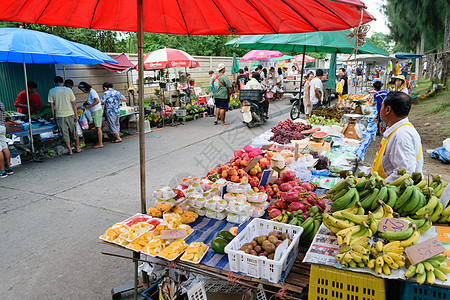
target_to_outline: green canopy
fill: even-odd
[[[285,52],[302,52],[306,49],[306,52],[337,53],[352,53],[354,48],[355,38],[351,39],[346,35],[352,33],[348,30],[340,31],[323,31],[304,33],[269,35],[246,35],[232,40],[226,43],[226,46],[247,49],[274,50]],[[363,46],[358,48],[358,53],[363,54],[379,54],[387,56],[388,53],[367,41]]]
[[[238,73],[239,69],[239,63],[238,61],[235,53],[233,53],[232,70],[232,74]]]
[[[331,56],[329,69],[330,71],[328,74],[327,90],[328,89],[335,89],[336,87],[336,65],[337,55],[336,53],[332,53]],[[333,71],[334,69],[334,73]]]

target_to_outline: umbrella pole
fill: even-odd
[[[139,116],[139,140],[140,162],[140,179],[141,201],[141,212],[146,214],[146,200],[145,155],[145,139],[144,124],[145,120],[144,103],[144,75],[143,52],[143,0],[137,0],[137,10],[138,26],[137,31],[138,53],[138,86]]]
[[[34,145],[32,128],[31,119],[30,103],[29,98],[28,84],[27,75],[26,64],[24,59],[23,63],[24,73],[25,87],[27,102],[27,108],[29,124],[29,129],[31,148],[32,154],[33,156],[35,152],[34,149]]]
[[[302,86],[304,70],[305,60],[306,45],[304,45],[303,50],[303,56],[301,72],[300,83],[299,97],[298,106],[298,112],[300,113],[301,102],[303,101],[302,96]],[[306,112],[306,107],[305,110]]]

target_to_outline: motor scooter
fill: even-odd
[[[243,104],[242,110],[243,116],[243,121],[249,129],[250,128],[254,127],[256,123],[265,123],[268,118],[266,114],[268,110],[268,100],[264,96],[264,91],[260,90],[240,90],[239,96]]]

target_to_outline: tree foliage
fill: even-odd
[[[385,50],[386,52],[390,52],[392,47],[390,46],[391,40],[391,39],[388,35],[381,32],[374,32],[371,37],[366,38],[366,40],[370,42],[379,48]]]
[[[387,4],[384,7],[384,11],[389,20],[388,26],[391,32],[391,37],[396,43],[396,50],[405,51],[410,51],[415,49],[416,45],[420,42],[422,33],[425,35],[425,50],[436,49],[442,49],[444,42],[444,31],[446,14],[449,7],[447,0],[412,0],[408,1],[400,0],[387,0]]]

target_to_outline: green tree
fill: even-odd
[[[371,37],[365,39],[381,49],[385,50],[386,52],[390,52],[392,47],[390,46],[391,40],[391,39],[388,35],[381,32],[374,32]]]

